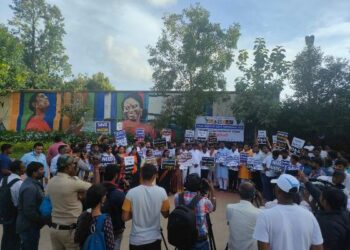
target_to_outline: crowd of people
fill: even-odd
[[[161,250],[160,217],[168,218],[170,213],[169,195],[175,194],[174,207],[187,206],[193,208],[197,232],[190,246],[176,246],[180,249],[209,249],[210,227],[207,216],[216,209],[215,192],[237,192],[241,202],[227,205],[227,219],[229,234],[227,249],[260,249],[313,249],[346,250],[350,248],[350,194],[350,172],[348,155],[334,151],[329,147],[314,146],[310,143],[298,150],[293,149],[286,139],[285,147],[275,144],[258,144],[214,143],[202,142],[154,144],[136,140],[129,147],[119,145],[107,136],[100,136],[97,142],[82,141],[76,144],[69,144],[56,137],[45,156],[43,143],[38,142],[33,145],[33,150],[18,159],[11,159],[12,145],[6,144],[1,145],[0,164],[0,222],[3,226],[1,249],[38,250],[41,227],[49,225],[52,249],[82,249],[88,244],[94,244],[96,233],[103,231],[104,249],[120,249],[126,221],[133,220],[129,240],[130,249]],[[51,207],[49,215],[42,213],[44,205]]]

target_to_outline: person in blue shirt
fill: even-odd
[[[25,154],[22,156],[21,161],[25,164],[26,168],[31,162],[38,162],[44,165],[45,177],[48,178],[49,172],[45,154],[43,154],[43,144],[39,142],[36,142],[33,147],[33,151]]]
[[[10,175],[11,173],[11,171],[9,169],[11,162],[9,155],[12,154],[12,145],[10,144],[4,144],[1,146],[0,163],[0,180],[1,180],[3,176]]]

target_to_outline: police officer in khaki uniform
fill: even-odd
[[[79,249],[78,244],[74,243],[74,236],[77,219],[82,211],[82,203],[79,198],[91,185],[90,183],[80,180],[76,175],[76,161],[74,157],[67,155],[61,155],[57,162],[57,175],[50,180],[47,188],[47,192],[52,204],[52,226],[50,230],[51,241],[53,250],[72,250]]]

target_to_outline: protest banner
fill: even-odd
[[[277,143],[277,135],[273,135],[272,138],[272,143],[275,144]]]
[[[114,134],[117,147],[118,146],[127,146],[127,139],[125,130],[121,130],[114,132]]]
[[[281,162],[281,167],[282,171],[284,171],[290,168],[290,160],[288,160],[282,159]]]
[[[153,156],[156,158],[161,158],[162,156],[162,151],[157,149],[153,150]]]
[[[279,131],[277,133],[277,147],[281,149],[285,149],[287,145],[287,142],[286,142],[288,139],[288,134],[287,132]]]
[[[254,170],[254,158],[252,157],[247,157],[247,168],[253,170]]]
[[[126,178],[126,179],[130,179],[132,174],[132,171],[134,167],[134,156],[126,156],[128,157],[124,157],[125,170]]]
[[[248,158],[248,154],[244,152],[241,152],[240,155],[240,164],[242,164],[246,165],[247,163]]]
[[[135,132],[135,136],[138,141],[144,141],[145,135],[145,130],[142,128],[136,128]]]
[[[217,163],[221,165],[224,165],[226,163],[226,159],[228,155],[226,152],[222,151],[218,151],[215,156],[216,162]]]
[[[268,142],[266,141],[267,135],[266,130],[258,130],[257,141],[258,139],[258,144],[265,144]]]
[[[124,165],[127,166],[133,166],[134,164],[134,156],[126,156],[128,157],[124,157]]]
[[[166,141],[167,142],[171,142],[172,130],[170,129],[163,129],[161,133],[162,135],[162,139],[163,137]]]
[[[201,166],[208,167],[206,168],[213,169],[215,166],[215,158],[213,157],[202,157],[201,164]]]
[[[116,130],[118,131],[123,130],[123,123],[121,122],[117,122],[116,126]]]
[[[277,159],[278,160],[272,160],[269,168],[270,169],[278,173],[281,172],[282,172],[283,168],[282,170],[282,165],[281,160]]]
[[[238,154],[231,154],[226,157],[226,164],[230,169],[234,170],[238,170],[238,168],[240,161],[240,155]]]
[[[114,164],[115,162],[115,157],[113,156],[106,155],[102,155],[101,158],[101,164],[104,168],[105,167],[109,164]]]
[[[197,132],[196,140],[202,142],[206,142],[208,138],[208,131],[204,130],[199,130],[195,131]]]
[[[217,142],[217,137],[215,132],[209,132],[208,141],[208,145],[211,146],[216,145],[218,141]]]
[[[259,171],[263,170],[263,161],[260,157],[258,158],[254,158],[254,165],[253,169],[257,171]]]
[[[176,160],[174,159],[162,159],[161,164],[161,169],[171,170],[175,168],[176,164]]]
[[[157,139],[153,140],[153,145],[155,148],[164,147],[166,146],[166,139],[164,138],[159,138],[161,139]]]
[[[195,132],[194,130],[186,130],[185,133],[185,142],[188,143],[192,143],[194,142]]]
[[[292,146],[293,153],[299,155],[300,153],[300,151],[303,147],[305,143],[305,140],[299,139],[301,138],[294,137],[292,141],[291,148]]]
[[[198,116],[196,119],[195,129],[197,133],[198,130],[205,130],[209,132],[215,132],[217,137],[217,141],[232,142],[244,142],[244,125],[242,122],[238,124],[234,117],[216,116]]]
[[[96,121],[95,124],[95,132],[99,134],[109,134],[111,130],[110,129],[110,124],[112,124],[108,121]]]

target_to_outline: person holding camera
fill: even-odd
[[[253,237],[254,230],[256,222],[258,216],[262,210],[258,208],[253,205],[253,200],[255,199],[257,191],[253,183],[249,182],[242,182],[239,187],[240,202],[233,204],[228,204],[226,211],[226,217],[228,222],[229,230],[229,235],[228,248],[226,249],[233,250],[257,250],[258,248],[257,241]]]
[[[192,202],[194,198],[195,200],[194,210],[196,219],[196,226],[198,234],[194,246],[190,249],[197,250],[205,250],[209,249],[208,232],[208,226],[207,215],[216,210],[216,198],[214,194],[214,189],[212,184],[205,179],[201,179],[198,174],[194,173],[187,176],[185,186],[186,191],[176,194],[174,199],[175,207],[182,205],[189,206]]]

